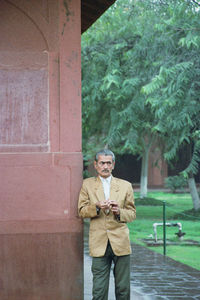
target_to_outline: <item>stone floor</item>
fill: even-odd
[[[149,249],[132,243],[131,268],[131,300],[168,300],[178,300],[191,299],[200,300],[200,271],[177,262],[167,257],[157,253]],[[88,227],[85,230],[84,255],[84,300],[92,300],[92,281],[91,268],[91,259],[88,252]],[[109,296],[109,300],[115,300],[114,291],[114,285],[112,271],[111,274]]]

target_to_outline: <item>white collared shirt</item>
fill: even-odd
[[[110,186],[112,175],[108,176],[110,177],[104,178],[100,176],[99,176],[103,185],[104,194],[105,196],[105,200],[108,200],[110,197]]]

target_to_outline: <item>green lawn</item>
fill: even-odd
[[[170,222],[175,223],[180,222],[182,225],[182,231],[186,233],[186,234],[181,242],[175,234],[178,232],[178,227],[166,227],[166,239],[172,242],[178,242],[178,245],[167,245],[166,250],[166,255],[174,259],[199,270],[200,270],[200,246],[188,245],[184,245],[184,240],[192,240],[200,243],[200,210],[197,214],[192,211],[192,200],[190,194],[186,193],[182,194],[174,194],[162,192],[152,192],[148,194],[148,198],[140,200],[136,198],[140,195],[135,193],[137,213],[137,219],[129,225],[131,241],[146,246],[143,239],[154,239],[153,223],[158,222],[163,222],[163,201],[166,201],[166,222]],[[157,236],[159,240],[163,238],[163,226],[157,226]],[[155,247],[150,247],[150,249],[163,254],[163,246],[157,246]]]

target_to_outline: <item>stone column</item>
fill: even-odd
[[[62,1],[46,0],[0,0],[0,7],[0,184],[0,300],[83,300],[83,260],[82,223],[77,214],[77,201],[82,179],[81,126],[81,81],[80,42],[81,38],[80,5],[80,0],[66,0]]]

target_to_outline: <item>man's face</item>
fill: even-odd
[[[112,161],[112,156],[99,155],[97,163],[95,160],[94,162],[94,166],[98,174],[99,175],[104,178],[106,178],[110,176],[114,167],[115,162]]]

